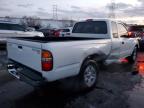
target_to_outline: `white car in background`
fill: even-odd
[[[6,39],[10,37],[44,37],[43,33],[41,32],[39,32],[32,30],[27,29],[21,25],[14,23],[10,22],[2,21],[0,23],[0,46],[7,44],[6,43]]]
[[[60,37],[66,37],[70,36],[72,31],[72,27],[67,28],[61,29],[60,33]]]

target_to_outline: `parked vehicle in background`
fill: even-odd
[[[15,23],[3,21],[1,21],[0,24],[0,43],[1,45],[0,46],[5,46],[6,42],[6,39],[10,37],[35,37],[35,36],[39,37],[43,37],[44,36],[42,32],[39,32],[32,30],[31,31],[29,27],[28,29],[24,27],[21,25]]]
[[[49,37],[51,34],[51,29],[46,28],[43,28],[36,30],[39,31],[43,33],[45,37]]]
[[[103,19],[98,19],[94,20],[77,22],[74,26],[72,32],[72,37],[64,37],[34,38],[35,37],[28,38],[18,38],[8,39],[7,45],[8,57],[9,61],[8,68],[9,73],[17,78],[35,86],[41,85],[41,84],[58,80],[70,77],[75,76],[75,80],[73,89],[77,88],[80,89],[89,89],[94,87],[97,82],[98,74],[98,67],[100,64],[109,60],[118,60],[126,57],[132,64],[136,60],[137,48],[137,40],[134,38],[129,38],[127,29],[125,27],[122,22],[116,22],[115,20]]]
[[[60,35],[61,29],[54,29],[52,33],[54,37],[60,37]]]
[[[60,37],[69,37],[71,35],[72,27],[67,28],[61,29],[60,33]]]
[[[42,32],[43,33],[45,37],[59,37],[60,35],[60,33],[61,29],[56,29],[52,28],[54,29],[50,28],[49,29],[47,28],[42,28],[38,30],[36,30]]]
[[[132,25],[134,26],[129,26],[128,30],[129,36],[134,37],[132,38],[137,38],[139,42],[140,48],[142,50],[144,50],[144,25]]]
[[[27,27],[26,30],[29,31],[36,31],[36,29],[32,27]]]

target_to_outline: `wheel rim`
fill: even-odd
[[[87,66],[87,68],[85,70],[84,75],[84,79],[86,86],[91,87],[93,86],[96,80],[96,69],[91,65]]]
[[[136,49],[135,47],[133,54],[133,60],[137,59],[136,58],[137,52],[136,53]]]

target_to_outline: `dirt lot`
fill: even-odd
[[[43,89],[39,90],[44,92],[38,92],[40,93],[35,92],[34,88],[29,85],[19,81],[19,80],[15,79],[6,71],[6,67],[7,59],[5,51],[1,51],[0,54],[0,107],[3,108],[65,108],[117,108],[137,108],[133,107],[131,102],[129,101],[133,101],[135,100],[131,100],[134,96],[130,94],[134,94],[133,93],[132,91],[136,88],[143,83],[143,77],[139,74],[132,73],[133,71],[133,65],[131,65],[127,63],[116,63],[110,64],[101,68],[100,70],[98,83],[94,90],[90,91],[91,92],[79,93],[73,93],[69,88],[69,84],[72,82],[68,79],[65,81],[58,83],[51,84],[45,89]]]

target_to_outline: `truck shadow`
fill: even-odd
[[[39,90],[35,90],[32,92],[19,99],[15,100],[14,105],[15,108],[65,108],[63,107],[67,104],[66,103],[71,101],[79,96],[81,96],[87,93],[76,93],[60,89],[59,87],[55,85],[52,85],[46,88],[43,88]]]

